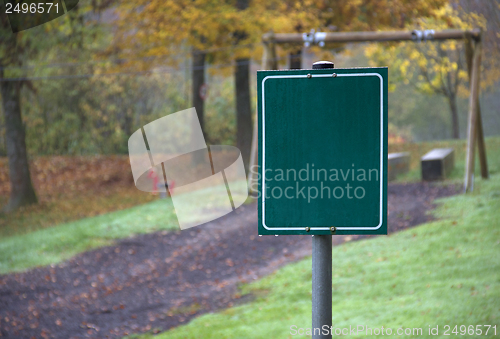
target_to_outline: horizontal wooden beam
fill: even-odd
[[[413,41],[436,40],[459,39],[464,39],[467,34],[475,40],[480,39],[481,33],[479,28],[467,31],[461,30],[454,30],[432,31],[429,30],[425,31],[387,31],[365,32],[320,32],[304,34],[300,33],[265,33],[262,38],[264,42],[279,43],[305,43],[306,37],[316,39],[310,41],[316,43],[319,41],[338,43],[359,42],[382,41]],[[424,35],[427,31],[427,37]]]

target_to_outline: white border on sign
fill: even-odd
[[[362,231],[367,230],[377,230],[382,226],[383,220],[383,177],[383,149],[384,132],[383,117],[383,79],[381,75],[377,73],[352,73],[350,74],[337,74],[337,77],[370,76],[377,76],[380,80],[380,177],[380,201],[379,222],[378,226],[372,227],[360,227],[336,226],[336,230],[358,230]],[[262,163],[262,179],[263,187],[262,192],[265,192],[265,186],[266,182],[265,173],[265,113],[265,82],[269,79],[292,78],[307,78],[306,74],[302,75],[284,75],[266,76],[262,82]],[[303,231],[303,229],[298,227],[268,227],[265,223],[265,194],[262,194],[262,225],[265,229],[273,231]],[[329,77],[333,79],[332,74],[311,74],[312,77]],[[310,230],[330,230],[331,225],[327,227],[310,227]]]

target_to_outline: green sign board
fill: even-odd
[[[387,68],[357,68],[351,69],[290,70],[284,71],[258,71],[259,185],[259,234],[387,234]]]

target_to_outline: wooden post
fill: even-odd
[[[473,52],[470,87],[469,107],[468,128],[468,135],[467,152],[465,174],[465,181],[464,190],[466,193],[473,191],[475,158],[475,145],[477,130],[477,124],[479,92],[479,86],[480,70],[482,47],[482,43],[480,39],[476,41]]]
[[[479,159],[480,163],[481,175],[483,179],[489,179],[489,174],[487,162],[487,156],[486,152],[482,120],[479,99],[478,95],[477,108],[477,118],[476,123],[477,133],[478,151]],[[468,69],[469,83],[471,83],[471,76],[472,64],[473,52],[472,37],[470,34],[466,34],[465,41],[465,50],[467,66]]]
[[[270,32],[272,33],[267,33],[264,38],[264,46],[263,69],[268,70],[274,70],[278,69],[278,63],[276,49],[276,44],[274,40],[274,33]]]
[[[255,170],[258,174],[258,118],[257,114],[258,110],[256,108],[253,131],[252,140],[250,159],[249,167],[248,180],[248,187],[249,193],[252,193],[254,189],[253,185],[256,183],[256,175]]]
[[[252,141],[250,160],[248,178],[248,188],[250,193],[252,193],[254,186],[256,182],[256,173],[254,172],[258,170],[258,115],[257,117],[258,108],[256,109]],[[262,69],[267,70],[274,70],[278,69],[278,63],[276,49],[276,45],[273,40],[274,33],[270,32],[265,35],[264,50],[262,62]]]

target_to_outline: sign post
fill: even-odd
[[[368,68],[334,69],[331,62],[317,62],[308,70],[258,71],[259,178],[258,183],[259,235],[312,235],[312,322],[313,338],[331,338],[332,312],[332,235],[363,234],[387,234],[387,68]]]
[[[332,338],[330,331],[332,324],[332,235],[317,235],[312,237],[312,326],[314,339],[325,338]]]
[[[312,237],[312,326],[314,339],[327,338],[332,338],[331,333],[324,333],[323,328],[329,331],[332,327],[332,234],[318,235]],[[330,62],[321,61],[313,64],[313,69],[334,69],[334,64]]]

